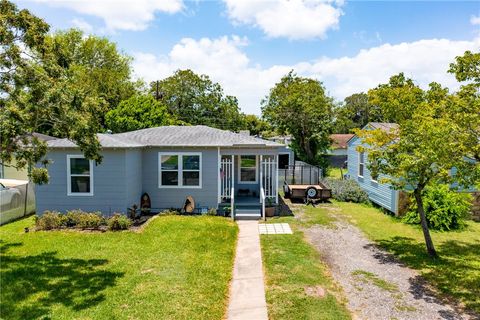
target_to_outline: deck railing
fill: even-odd
[[[266,197],[265,196],[265,192],[263,188],[263,186],[260,190],[260,195],[261,209],[262,217],[264,221],[266,220],[265,209],[265,201]]]
[[[231,191],[230,195],[231,207],[231,214],[232,220],[235,220],[235,205],[234,196],[235,198],[234,193],[234,189],[233,187],[229,190]]]

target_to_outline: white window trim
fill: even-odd
[[[202,163],[203,165],[202,158],[202,152],[158,152],[158,189],[202,189],[202,170],[203,172]],[[162,185],[162,173],[161,160],[162,156],[174,156],[174,155],[178,156],[179,163],[178,164],[178,179],[179,185]],[[199,156],[199,186],[183,186],[183,156]],[[197,171],[195,170],[185,170],[188,171]],[[175,171],[173,170],[164,170],[167,171]]]
[[[71,176],[72,178],[71,169],[71,163],[70,159],[84,159],[86,158],[82,155],[67,155],[67,196],[93,196],[94,194],[94,181],[93,164],[93,160],[89,160],[89,167],[90,187],[90,192],[87,193],[83,192],[72,192],[71,189]],[[74,174],[74,176],[88,176],[86,175]]]
[[[358,171],[357,173],[358,177],[364,178],[365,170],[365,156],[364,152],[359,152],[358,153]],[[360,167],[361,163],[363,166],[363,175],[360,174]],[[361,155],[362,153],[364,154],[363,161],[362,163],[361,161]]]
[[[238,184],[258,184],[258,173],[259,159],[258,155],[244,154],[243,155],[239,155],[238,162],[238,170],[237,168],[238,176]],[[255,156],[256,161],[255,168],[255,181],[242,181],[241,178],[241,168],[242,170],[241,163],[241,157],[244,156]]]

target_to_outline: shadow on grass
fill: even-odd
[[[439,258],[433,259],[426,253],[425,245],[411,238],[397,236],[387,239],[379,240],[379,246],[392,253],[404,263],[409,266],[422,271],[422,276],[426,279],[431,282],[443,293],[462,301],[468,309],[473,310],[475,316],[479,316],[480,312],[480,268],[478,262],[480,254],[480,241],[473,243],[449,240],[439,244],[436,247],[439,254]],[[418,299],[425,298],[421,296],[429,291],[422,277],[411,279],[411,291]],[[394,257],[389,254],[380,253],[374,256],[383,263],[399,263]]]
[[[107,288],[115,285],[117,278],[122,277],[124,273],[107,271],[100,268],[107,266],[108,260],[102,259],[65,259],[56,257],[56,252],[44,252],[37,255],[19,256],[9,252],[11,248],[21,246],[23,243],[7,243],[0,240],[1,264],[0,273],[2,288],[0,295],[1,303],[1,317],[5,319],[27,319],[49,317],[53,306],[60,304],[75,311],[79,311],[93,306],[103,301],[105,297],[102,291]]]

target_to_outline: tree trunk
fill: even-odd
[[[428,254],[432,257],[438,257],[436,250],[435,250],[433,242],[430,235],[427,222],[423,204],[423,200],[421,195],[422,191],[422,189],[415,189],[414,191],[414,195],[416,200],[418,213],[419,213],[421,221],[421,225],[425,240],[427,250]]]

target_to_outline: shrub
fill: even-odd
[[[73,227],[81,229],[85,229],[89,228],[94,229],[99,229],[101,226],[106,224],[105,219],[100,212],[95,212],[91,213],[85,212],[79,209],[77,210],[72,210],[68,211],[65,217],[67,227]]]
[[[180,210],[175,209],[171,208],[172,209],[162,210],[164,211],[160,212],[160,215],[178,215],[180,214]]]
[[[36,217],[35,225],[37,230],[49,230],[56,229],[60,228],[65,225],[65,219],[63,215],[58,212],[52,211],[45,211],[42,216],[38,217]]]
[[[216,216],[217,214],[217,210],[214,208],[209,208],[206,214],[206,215],[211,216]]]
[[[325,179],[323,182],[326,186],[332,190],[332,195],[333,199],[340,201],[346,202],[363,203],[368,203],[369,201],[368,195],[359,185],[356,181],[349,179],[344,180],[334,179]]]
[[[465,193],[460,193],[450,190],[448,185],[437,185],[425,189],[423,200],[427,223],[430,229],[445,231],[464,228],[465,224],[464,220],[468,217],[472,204],[470,195]],[[417,206],[415,201],[412,201],[412,204],[403,219],[404,223],[415,224],[420,224],[420,218],[417,212]]]
[[[108,219],[108,226],[109,230],[115,231],[118,230],[124,230],[128,229],[131,225],[132,223],[130,219],[124,215],[117,213],[116,212],[113,216]]]

